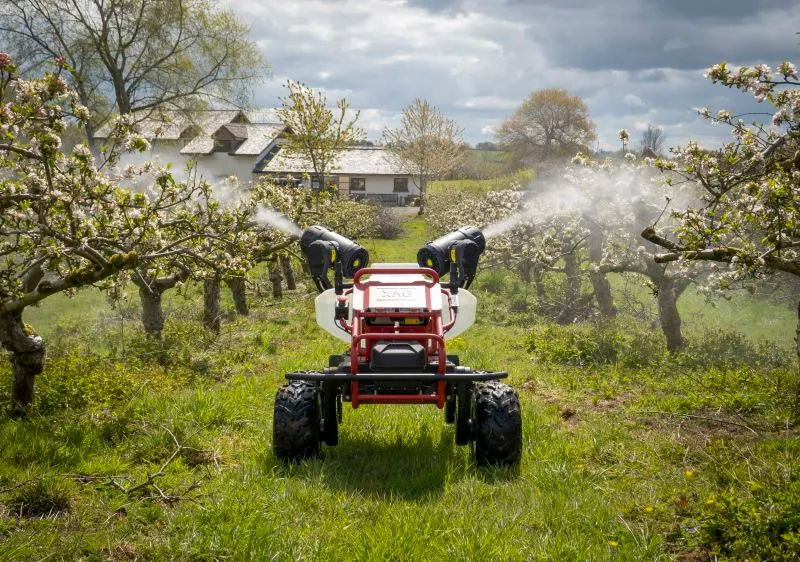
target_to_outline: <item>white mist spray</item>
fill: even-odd
[[[560,177],[545,181],[538,181],[531,187],[532,194],[524,203],[524,208],[510,216],[486,226],[482,231],[487,239],[500,236],[517,226],[531,223],[540,224],[554,218],[581,215],[588,217],[607,217],[616,215],[623,223],[624,216],[645,205],[653,211],[653,221],[663,212],[667,191],[676,205],[687,204],[692,199],[690,193],[682,193],[680,189],[668,188],[663,181],[653,181],[655,175],[623,168],[615,170],[582,168],[566,168],[558,173]]]
[[[289,218],[273,209],[263,207],[259,207],[256,212],[254,219],[260,226],[275,228],[291,236],[301,236],[302,232],[301,228]]]

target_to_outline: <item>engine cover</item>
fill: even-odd
[[[370,366],[373,371],[377,372],[389,370],[394,371],[404,370],[412,372],[425,370],[426,362],[426,355],[425,348],[417,342],[401,341],[378,340],[374,345],[371,352],[371,357]]]

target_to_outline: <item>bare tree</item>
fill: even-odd
[[[589,115],[588,107],[579,96],[570,96],[567,90],[551,88],[533,92],[512,115],[499,126],[495,134],[499,143],[519,161],[528,163],[532,160],[545,161],[553,158],[570,157],[583,149],[596,138],[595,127]]]
[[[111,113],[125,114],[136,113],[137,118],[144,118],[157,108],[187,109],[212,100],[242,102],[248,98],[251,88],[265,76],[267,67],[257,46],[247,38],[248,28],[236,19],[232,11],[218,9],[205,0],[4,0],[0,5],[0,40],[13,53],[22,53],[29,62],[23,70],[38,71],[48,60],[63,59],[72,70],[72,83],[82,103],[92,110],[93,118],[84,125],[90,142],[98,124],[107,120]]]
[[[424,200],[426,185],[429,180],[439,178],[460,166],[463,159],[464,151],[462,144],[462,130],[455,121],[442,115],[438,108],[427,101],[416,98],[409,106],[403,108],[400,127],[396,129],[384,129],[383,139],[389,150],[400,159],[400,164],[408,173],[413,175],[420,194],[420,214],[424,213]]]
[[[639,152],[644,155],[653,157],[660,154],[664,146],[666,138],[663,128],[648,123],[647,129],[642,132],[641,138],[638,144]]]

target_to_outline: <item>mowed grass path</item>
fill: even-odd
[[[52,343],[50,367],[38,378],[41,402],[27,421],[0,416],[0,560],[670,560],[692,551],[697,514],[715,495],[733,485],[771,477],[777,469],[795,470],[799,448],[792,432],[781,433],[777,417],[758,439],[742,424],[714,424],[652,412],[674,407],[679,414],[704,413],[723,399],[702,390],[703,386],[657,367],[633,372],[617,368],[574,368],[535,362],[524,344],[529,328],[505,324],[504,318],[484,310],[477,326],[451,343],[465,365],[509,371],[524,408],[524,456],[519,470],[475,468],[468,449],[455,446],[453,430],[434,407],[366,406],[354,410],[346,403],[338,448],[324,448],[324,458],[286,468],[270,453],[273,397],[287,370],[319,368],[343,345],[317,328],[307,285],[281,302],[256,298],[249,318],[229,318],[218,338],[212,339],[197,328],[197,298],[170,297],[167,339],[171,355],[164,368],[154,360],[133,319],[122,320],[97,293],[87,292],[72,300],[56,296],[25,316]],[[417,248],[430,234],[422,221],[414,219],[401,240],[366,242],[373,261],[413,261]],[[79,377],[72,387],[104,399],[70,408],[47,406],[72,393],[70,377]],[[25,517],[25,501],[64,499],[65,511]],[[131,495],[123,492],[159,471],[175,449],[174,437],[184,448],[154,481]],[[10,373],[0,366],[0,393],[8,389]],[[767,319],[785,314],[779,307],[771,307]],[[768,399],[774,389],[758,387]],[[113,380],[128,381],[118,389]]]

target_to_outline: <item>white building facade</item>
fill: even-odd
[[[289,186],[320,188],[309,159],[287,154],[282,148],[289,132],[272,109],[247,111],[233,110],[214,110],[183,113],[172,111],[162,111],[139,120],[135,127],[152,144],[149,153],[130,153],[121,155],[119,166],[140,165],[149,160],[162,165],[170,164],[177,176],[191,167],[197,175],[214,184],[235,177],[240,185],[246,185],[253,181],[271,180]],[[419,196],[419,190],[413,178],[395,155],[383,147],[348,147],[337,152],[333,166],[327,173],[324,183],[337,189],[343,196],[370,200],[389,205],[404,205]],[[94,137],[101,142],[109,137],[110,127],[102,127]]]

